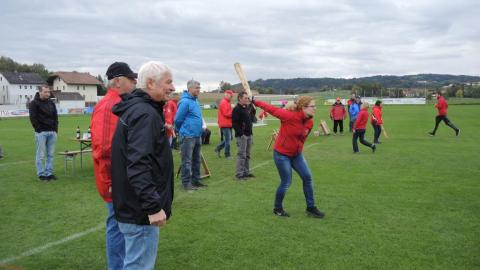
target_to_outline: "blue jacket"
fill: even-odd
[[[178,104],[178,109],[174,121],[176,129],[177,129],[182,137],[201,137],[202,133],[202,115],[199,103],[197,101],[197,97],[190,95],[188,91],[184,91]]]
[[[355,103],[352,103],[352,104],[349,109],[350,119],[356,119],[359,112],[360,111],[359,104]]]

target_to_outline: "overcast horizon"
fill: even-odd
[[[127,62],[136,72],[145,61],[157,60],[165,63],[172,69],[176,90],[184,89],[187,80],[194,78],[202,83],[204,90],[214,90],[222,80],[233,84],[240,83],[233,69],[233,62],[241,62],[249,80],[301,78],[349,78],[379,75],[406,75],[426,73],[480,76],[480,1],[466,0],[452,1],[341,1],[209,1],[204,3],[195,1],[101,1],[19,1],[7,0],[0,3],[0,54],[26,64],[41,63],[50,71],[75,71],[104,75],[108,66],[115,61]]]

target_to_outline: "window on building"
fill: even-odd
[[[27,84],[26,86],[25,84],[24,89],[28,89]]]
[[[29,98],[28,97],[28,95],[25,95],[25,99]]]
[[[63,86],[63,90],[65,90],[65,86]]]
[[[83,90],[85,90],[85,86],[83,86]]]
[[[77,90],[80,90],[80,86],[77,86]]]
[[[30,89],[32,89],[32,85],[30,85]]]
[[[23,86],[19,85],[19,89],[22,89],[22,87]]]

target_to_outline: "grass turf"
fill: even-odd
[[[217,158],[213,150],[219,139],[217,128],[213,128],[211,144],[202,148],[213,176],[207,182],[210,188],[190,194],[183,192],[177,178],[173,218],[162,228],[156,267],[160,269],[474,269],[480,268],[480,188],[478,177],[480,171],[478,137],[480,126],[476,116],[480,114],[480,105],[450,106],[449,117],[461,130],[459,138],[442,123],[436,137],[429,137],[426,132],[433,128],[435,111],[432,106],[396,106],[384,107],[385,126],[390,136],[378,148],[375,154],[360,144],[360,155],[352,155],[351,136],[310,137],[305,146],[305,155],[313,174],[316,203],[327,215],[323,221],[304,216],[305,203],[299,177],[295,173],[292,185],[284,201],[284,207],[291,214],[291,218],[280,218],[271,214],[274,194],[279,179],[270,151],[266,151],[267,137],[278,122],[269,120],[269,126],[254,129],[254,142],[251,166],[256,179],[245,182],[234,182],[235,162]],[[55,163],[59,180],[48,183],[39,182],[35,176],[33,132],[27,118],[0,120],[0,141],[6,157],[0,161],[0,261],[9,260],[1,269],[105,269],[104,227],[62,243],[55,242],[104,224],[106,209],[95,188],[90,154],[84,161],[83,172],[77,162],[76,174],[65,176],[63,172],[63,158],[57,155]],[[77,124],[86,131],[90,116],[65,116],[60,118],[60,129],[56,152],[79,149],[78,143],[72,140]],[[327,106],[319,106],[315,123],[328,118]],[[215,119],[216,110],[204,111],[206,118]],[[372,140],[372,129],[368,125],[367,138]],[[179,154],[175,153],[175,167],[179,165]],[[233,142],[232,154],[237,152]]]

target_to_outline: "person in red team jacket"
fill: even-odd
[[[214,149],[218,157],[221,157],[221,150],[224,149],[225,158],[231,159],[230,148],[230,143],[232,136],[232,113],[231,100],[233,96],[234,92],[231,90],[226,90],[224,94],[224,98],[220,101],[218,112],[218,125],[221,130],[222,140]]]
[[[337,133],[337,127],[341,128],[340,129],[340,134],[343,135],[343,120],[345,119],[346,115],[346,110],[344,106],[341,102],[340,98],[336,97],[336,101],[332,106],[330,112],[330,119],[334,121],[334,125],[333,130],[335,136]]]
[[[377,100],[374,107],[373,106],[372,112],[371,123],[374,130],[374,144],[380,144],[379,138],[382,130],[383,121],[382,116],[382,107],[381,103],[383,103],[379,100]]]
[[[371,148],[374,153],[376,150],[376,145],[369,142],[365,140],[366,125],[368,121],[368,111],[369,105],[367,101],[362,104],[362,108],[358,114],[355,122],[353,128],[353,137],[352,141],[353,149],[354,154],[359,152],[357,140],[360,139],[360,143]]]
[[[435,105],[438,111],[438,115],[436,116],[435,123],[435,127],[433,131],[428,133],[432,136],[435,136],[435,134],[438,128],[440,122],[443,120],[446,125],[450,127],[455,130],[455,135],[458,136],[460,131],[447,117],[448,104],[441,94],[441,92],[437,92],[437,102]]]
[[[125,253],[124,235],[120,232],[117,221],[114,217],[114,211],[112,201],[111,178],[111,148],[113,135],[118,121],[118,117],[112,113],[112,107],[121,101],[120,95],[126,94],[130,92],[135,88],[137,75],[130,68],[126,63],[116,62],[109,66],[106,74],[109,81],[108,84],[109,88],[107,93],[96,105],[93,112],[90,126],[91,126],[92,153],[97,190],[107,205],[108,213],[106,224],[106,244],[108,269],[123,269],[123,264]]]
[[[281,121],[280,129],[275,141],[274,147],[273,158],[280,176],[281,182],[276,192],[273,214],[283,217],[289,217],[289,215],[283,208],[282,202],[288,189],[291,184],[292,178],[292,168],[298,173],[302,180],[303,184],[303,189],[307,205],[306,212],[308,216],[319,218],[323,218],[325,214],[320,211],[315,205],[313,192],[312,177],[309,167],[303,155],[303,146],[313,126],[313,117],[316,110],[315,101],[312,97],[306,96],[301,96],[297,101],[294,106],[288,106],[289,109],[281,109],[264,102],[256,100],[252,98],[254,105],[261,108]]]
[[[175,149],[173,142],[174,138],[176,138],[176,136],[174,128],[174,121],[177,110],[177,104],[180,98],[179,94],[177,93],[173,93],[168,101],[164,107],[165,126],[167,131],[167,135],[169,142],[170,146]]]

